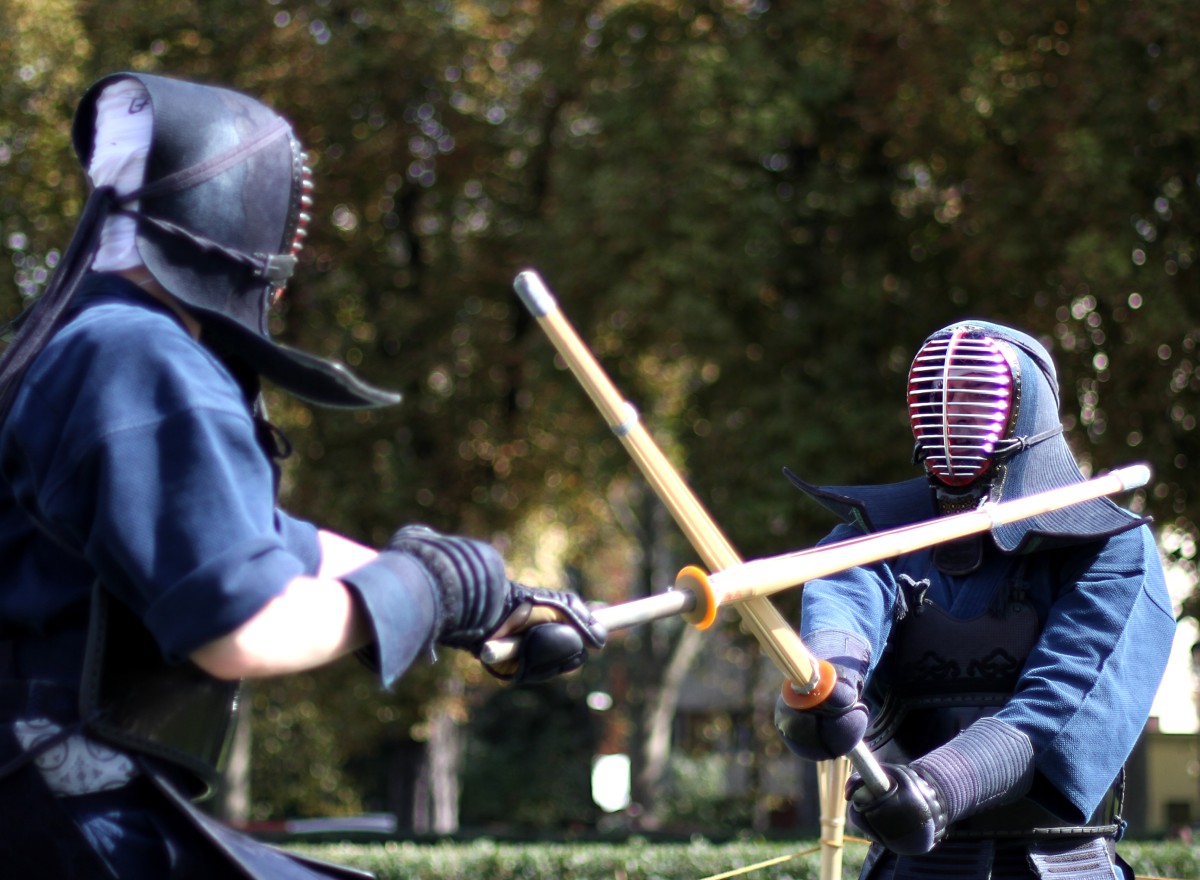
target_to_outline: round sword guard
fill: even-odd
[[[807,692],[796,691],[793,687],[791,681],[785,681],[782,687],[782,698],[786,705],[795,710],[802,711],[813,709],[826,699],[832,691],[837,681],[837,673],[833,666],[826,660],[817,658],[817,664],[819,672],[817,681],[812,689]]]
[[[681,615],[685,621],[700,630],[708,629],[715,621],[719,604],[707,573],[697,566],[687,566],[678,573],[674,585],[675,589],[688,589],[695,598],[695,608]]]

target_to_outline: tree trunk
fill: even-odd
[[[696,629],[688,626],[681,634],[675,645],[653,699],[647,701],[643,709],[643,745],[641,751],[641,766],[635,778],[635,783],[643,813],[642,824],[649,828],[657,824],[657,798],[667,771],[671,754],[673,725],[684,681],[703,643],[704,634]]]
[[[428,830],[427,811],[424,805],[426,799],[422,794],[426,788],[422,779],[427,763],[426,744],[406,739],[392,743],[389,749],[387,799],[389,811],[397,817],[397,829],[416,832]]]
[[[463,732],[461,727],[454,719],[452,712],[437,712],[430,724],[431,734],[427,753],[429,772],[429,793],[431,809],[431,831],[442,834],[454,833],[459,827],[460,770],[463,747]],[[447,685],[452,691],[452,699],[461,699],[462,683],[460,679],[451,679]]]
[[[244,823],[250,818],[250,774],[252,735],[250,683],[243,683],[239,697],[240,711],[236,714],[228,764],[224,772],[221,786],[214,799],[212,809],[214,815],[225,822]]]
[[[674,722],[684,682],[703,643],[703,633],[687,625],[673,638],[670,623],[651,624],[643,634],[638,668],[635,673],[642,698],[634,719],[632,766],[633,802],[639,806],[638,822],[642,827],[652,829],[659,824],[659,793],[668,771],[671,753]],[[672,534],[668,510],[643,483],[641,513],[637,535],[641,550],[638,582],[644,586],[643,594],[654,592],[654,584],[673,582],[678,566],[667,539]]]
[[[763,652],[757,641],[751,639],[746,648],[753,658],[749,666],[750,690],[752,704],[750,708],[749,783],[753,807],[752,814],[752,827],[755,832],[762,833],[769,830],[771,814],[770,798],[767,776],[769,771],[765,757],[767,752],[764,736],[774,735],[773,719],[774,709],[773,689],[780,676],[773,665],[762,662]]]

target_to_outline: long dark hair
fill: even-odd
[[[93,190],[86,203],[73,237],[45,292],[10,323],[5,330],[13,335],[0,357],[0,424],[6,418],[20,381],[31,364],[58,328],[83,276],[88,270],[99,243],[100,235],[106,219],[117,203],[114,188],[105,186]]]

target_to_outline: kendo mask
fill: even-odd
[[[101,79],[88,90],[77,109],[73,129],[74,148],[86,169],[96,147],[96,104],[105,88],[128,78],[140,84],[153,119],[143,182],[131,192],[108,195],[107,216],[124,214],[136,221],[136,253],[155,280],[201,322],[204,341],[220,353],[300,397],[322,405],[358,408],[377,407],[397,402],[400,395],[369,386],[342,365],[273,342],[268,331],[268,310],[291,276],[305,233],[312,175],[290,124],[261,102],[232,90],[140,73],[119,73]]]
[[[950,514],[977,507],[981,502],[1013,500],[1086,480],[1065,440],[1059,414],[1059,387],[1054,363],[1045,348],[1030,335],[993,323],[973,319],[935,332],[921,346],[910,368],[908,398],[917,461],[923,465],[926,475],[897,483],[875,485],[819,486],[806,482],[785,467],[785,475],[797,487],[842,518],[869,532],[901,527],[939,513]],[[1105,497],[995,526],[990,536],[1002,553],[1025,553],[1112,536],[1146,522]],[[933,551],[936,567],[949,574],[967,574],[982,562],[984,535],[939,545]]]
[[[988,322],[968,321],[945,328],[928,337],[913,360],[908,379],[908,406],[915,442],[914,459],[924,465],[941,513],[955,513],[976,508],[984,500],[999,502],[1085,480],[1064,438],[1060,417],[1059,387],[1055,366],[1047,350],[1030,335]],[[1021,522],[997,527],[993,535],[1000,549],[1010,551],[1024,543],[1032,531],[1059,536],[1115,533],[1140,521],[1104,499],[1038,517],[1036,522]]]
[[[1024,446],[1011,433],[1020,409],[1022,371],[1015,350],[1008,342],[986,335],[981,328],[967,324],[931,336],[919,350],[910,368],[907,395],[911,427],[915,438],[914,460],[923,463],[937,492],[940,509],[946,514],[975,508],[998,477],[1003,477],[1003,461]]]

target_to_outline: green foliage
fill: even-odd
[[[133,67],[223,81],[263,96],[294,119],[318,174],[313,238],[277,327],[287,341],[346,359],[370,377],[409,392],[397,411],[350,417],[277,401],[282,420],[298,434],[300,465],[288,496],[294,508],[364,538],[380,539],[409,517],[491,533],[545,503],[571,513],[627,463],[540,340],[508,289],[517,268],[540,264],[569,312],[747,550],[774,550],[824,526],[815,512],[795,509],[777,471],[784,462],[829,481],[878,480],[907,475],[901,396],[907,358],[929,330],[970,313],[1020,323],[1053,343],[1063,366],[1067,422],[1084,458],[1101,468],[1143,454],[1158,466],[1147,508],[1190,529],[1188,463],[1195,454],[1194,297],[1199,193],[1194,168],[1197,89],[1187,35],[1199,24],[1184,0],[1134,10],[1119,4],[1024,4],[985,12],[960,4],[871,2],[762,6],[714,2],[613,4],[604,14],[577,0],[553,4],[181,3],[38,4],[5,0],[3,55],[20,74],[4,84],[2,229],[19,268],[0,288],[11,310],[18,288],[37,290],[82,192],[65,137],[71,102],[85,83],[108,70]]]
[[[695,880],[771,860],[786,859],[748,875],[756,880],[817,880],[820,864],[815,841],[713,843],[698,839],[684,844],[649,844],[641,840],[618,844],[506,844],[483,840],[467,844],[420,845],[403,843],[374,846],[303,847],[302,852],[374,872],[382,880],[466,880],[483,877],[499,880],[611,880],[615,877],[634,880]],[[867,847],[848,847],[844,860],[845,876],[856,876]]]
[[[67,0],[0,0],[0,56],[7,74],[0,83],[0,219],[0,246],[13,265],[12,273],[0,279],[0,315],[12,316],[26,300],[41,293],[69,238],[73,217],[82,205],[83,185],[70,164],[69,128],[73,106],[86,81],[79,68],[87,59],[89,46],[73,16],[76,4]]]
[[[597,742],[597,732],[588,707],[558,682],[533,687],[497,690],[471,715],[462,780],[461,822],[465,828],[500,827],[559,829],[591,827],[598,811],[592,802],[590,769]]]
[[[438,683],[445,671],[419,662],[393,692],[383,692],[376,679],[355,659],[348,659],[308,674],[274,678],[250,683],[249,692],[252,702],[251,819],[265,819],[352,815],[368,811],[391,811],[400,806],[390,801],[388,773],[393,769],[390,762],[406,749],[427,740],[427,722],[434,712],[461,712],[454,699],[443,693]],[[444,665],[454,667],[456,658],[446,657]]]
[[[1119,853],[1134,867],[1135,873],[1138,877],[1183,878],[1200,876],[1200,851],[1194,843],[1178,841],[1160,842],[1128,841],[1119,845]]]
[[[348,783],[343,769],[348,758],[337,729],[342,725],[329,723],[333,717],[313,699],[320,680],[318,676],[293,676],[250,685],[252,720],[254,730],[251,791],[254,799],[251,815],[254,819],[354,814],[363,812],[363,806]]]
[[[748,796],[737,796],[729,794],[727,756],[715,754],[694,757],[674,752],[670,759],[667,777],[660,799],[659,815],[666,828],[719,829],[752,828],[754,806]]]

